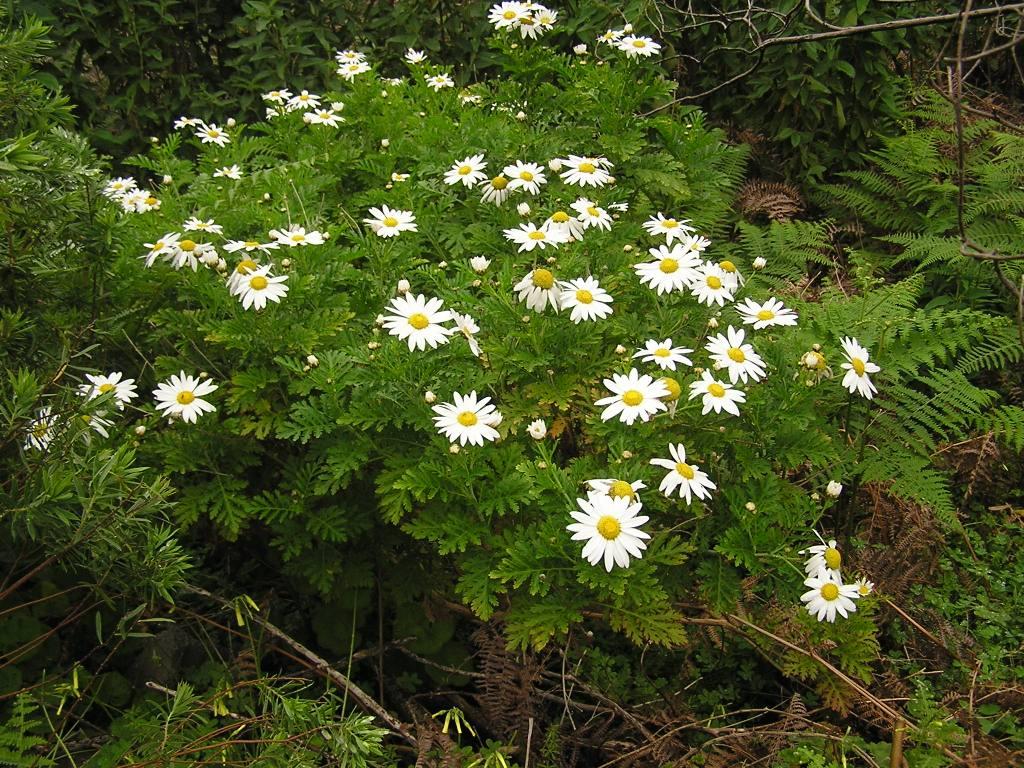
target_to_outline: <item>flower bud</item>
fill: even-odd
[[[827,495],[833,498],[838,498],[842,492],[843,488],[842,484],[832,479],[827,485],[826,490]]]
[[[528,203],[522,202],[517,205],[517,211],[521,216],[525,216],[530,215],[531,209]]]
[[[228,118],[226,122],[226,126],[230,128],[232,128],[236,126],[237,125],[237,121],[233,118]]]
[[[387,138],[383,138],[380,140],[380,144],[382,148],[388,148],[390,145],[390,140]]]
[[[403,295],[407,293],[410,289],[410,284],[408,280],[403,278],[398,281],[397,288],[397,292]]]
[[[146,433],[146,427],[140,424],[134,428],[134,434],[140,437]]]
[[[424,395],[424,400],[429,404],[436,402],[436,396],[434,392],[427,390]]]
[[[581,56],[587,53],[587,44],[579,44],[573,47],[573,52],[577,55]]]
[[[763,257],[756,257],[752,263],[752,267],[756,270],[763,269],[766,265],[766,259]]]
[[[306,359],[307,363],[312,367],[315,367],[319,365],[319,361],[317,357],[313,354],[309,354]]]

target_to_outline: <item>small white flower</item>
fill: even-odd
[[[696,255],[683,249],[677,244],[670,249],[663,245],[648,250],[654,260],[633,265],[635,271],[640,278],[640,282],[655,290],[659,295],[689,289],[699,274],[698,267],[700,261]]]
[[[434,348],[449,341],[448,337],[457,331],[441,324],[454,318],[451,310],[442,310],[443,302],[440,298],[427,299],[423,294],[416,296],[408,295],[393,298],[388,309],[395,314],[385,317],[384,327],[388,328],[390,334],[407,341],[410,350],[416,349],[423,350],[427,344]]]
[[[224,130],[219,128],[216,124],[208,124],[203,123],[200,128],[196,131],[196,135],[201,139],[201,143],[213,143],[220,147],[224,146],[230,142],[230,137]]]
[[[105,394],[111,393],[118,410],[123,410],[125,405],[138,396],[134,379],[123,379],[123,372],[113,372],[106,375],[96,375],[86,374],[89,384],[82,383],[78,387],[78,394],[90,400]]]
[[[611,230],[612,220],[611,215],[605,210],[586,198],[578,198],[570,207],[577,212],[577,218],[582,224],[585,230],[595,226],[600,229]]]
[[[571,155],[567,158],[558,159],[560,166],[569,168],[560,174],[563,181],[572,185],[602,187],[612,182],[612,178],[607,169],[613,166],[605,157],[591,157]]]
[[[672,245],[673,240],[681,240],[695,231],[690,225],[690,221],[685,219],[667,218],[660,211],[641,226],[652,236],[665,236],[667,245]]]
[[[733,290],[730,286],[730,280],[719,265],[708,262],[698,268],[691,284],[691,293],[701,303],[710,306],[716,303],[720,306],[724,306],[725,302],[733,300]]]
[[[415,221],[415,215],[410,211],[392,209],[383,204],[380,208],[372,207],[369,210],[371,217],[362,219],[379,237],[393,237],[405,231],[415,232],[419,229]]]
[[[273,90],[262,95],[262,99],[269,102],[280,105],[284,105],[288,100],[292,98],[292,93],[286,89],[280,89],[278,90]]]
[[[603,494],[595,494],[586,499],[576,499],[580,511],[573,510],[570,514],[576,522],[567,526],[567,530],[573,533],[572,539],[576,541],[586,540],[581,556],[595,566],[603,559],[606,571],[610,572],[615,565],[628,568],[630,555],[639,560],[646,545],[645,540],[651,536],[639,529],[649,518],[640,514],[641,503],[632,503],[625,497],[613,497]]]
[[[842,557],[835,539],[831,539],[826,542],[818,536],[821,543],[799,551],[800,555],[807,554],[812,555],[805,561],[805,573],[812,577],[826,577],[833,578],[837,581],[841,580]]]
[[[878,365],[869,361],[869,351],[860,345],[856,339],[845,337],[842,341],[842,346],[847,359],[840,367],[847,371],[841,385],[846,388],[851,394],[855,392],[868,399],[872,399],[877,390],[867,374],[876,373],[881,370]]]
[[[759,256],[754,259],[752,263],[752,267],[756,270],[761,270],[766,266],[767,262],[765,258]]]
[[[277,242],[282,245],[293,247],[313,245],[321,245],[325,240],[326,234],[315,230],[309,231],[298,225],[293,225],[286,230],[280,230],[274,229],[269,231],[269,235]]]
[[[288,276],[275,276],[270,274],[271,265],[268,264],[252,271],[237,281],[233,293],[238,296],[243,308],[247,310],[251,307],[258,311],[265,308],[268,300],[278,304],[290,289],[284,283],[288,280]]]
[[[424,51],[419,51],[412,48],[408,48],[404,56],[405,61],[411,65],[423,63],[427,57]]]
[[[695,351],[684,347],[673,347],[671,337],[661,342],[652,339],[647,341],[644,348],[640,348],[632,357],[639,358],[644,362],[653,362],[663,370],[670,370],[675,371],[677,364],[692,366],[692,361],[686,355]]]
[[[837,498],[841,495],[843,488],[842,484],[834,480],[830,480],[826,487],[826,494],[831,497]]]
[[[578,44],[573,47],[573,52],[577,55],[583,56],[587,53],[587,44]]]
[[[515,164],[506,166],[501,174],[509,179],[509,189],[514,190],[522,189],[532,195],[539,194],[540,186],[548,182],[541,166],[535,163],[524,163],[517,160]]]
[[[628,58],[651,57],[660,51],[661,46],[648,37],[628,35],[617,41],[616,44],[619,50],[624,52]]]
[[[169,380],[159,383],[153,394],[157,402],[156,408],[166,416],[177,417],[188,423],[195,423],[198,416],[205,412],[215,412],[216,408],[211,404],[202,398],[219,388],[210,380],[202,380],[198,377],[188,376],[182,371],[177,375],[172,375]]]
[[[196,217],[191,217],[182,224],[182,229],[186,231],[199,231],[208,232],[216,234],[223,234],[223,228],[212,219],[202,220]]]
[[[734,306],[740,314],[744,324],[752,325],[756,331],[771,326],[796,326],[798,318],[796,312],[785,307],[782,302],[772,297],[761,305],[749,298]]]
[[[825,576],[807,578],[803,584],[811,589],[801,596],[801,601],[805,604],[809,614],[816,617],[819,622],[826,619],[830,622],[834,622],[837,614],[847,619],[848,614],[856,611],[855,600],[860,597],[857,585],[853,584],[844,585],[839,581]]]
[[[710,498],[710,492],[718,488],[697,465],[687,463],[685,447],[681,443],[675,444],[669,443],[669,450],[672,459],[653,458],[649,463],[671,471],[660,482],[659,488],[665,496],[670,497],[678,486],[679,496],[685,500],[687,504],[691,504],[691,495],[701,500]]]
[[[745,402],[745,394],[739,390],[733,389],[731,385],[715,379],[710,371],[704,370],[701,379],[690,384],[690,400],[702,395],[703,410],[701,415],[706,415],[713,409],[717,414],[723,410],[735,416],[739,416],[738,404]]]
[[[452,312],[452,317],[456,328],[467,340],[473,355],[479,357],[481,353],[481,349],[474,335],[481,330],[474,319],[469,315]]]
[[[24,448],[33,450],[46,451],[51,441],[56,437],[58,429],[58,418],[52,411],[52,406],[44,406],[37,411],[35,417],[26,430]]]
[[[634,367],[627,375],[613,374],[612,379],[604,379],[603,383],[614,395],[595,401],[596,406],[607,406],[601,413],[602,420],[607,421],[618,416],[621,421],[629,425],[633,424],[637,418],[646,423],[655,413],[668,409],[660,399],[670,395],[669,390],[663,382],[654,380],[651,376],[641,375]]]
[[[483,256],[470,257],[470,266],[475,272],[481,274],[485,272],[491,264],[491,260]]]
[[[509,181],[504,175],[498,175],[488,180],[481,182],[479,186],[483,191],[481,196],[483,202],[490,202],[497,206],[501,206],[505,201],[510,193],[509,185]]]
[[[639,491],[647,487],[641,480],[630,482],[624,480],[612,478],[599,478],[585,481],[588,487],[588,497],[595,494],[608,496],[612,498],[626,498],[631,503],[640,503]]]
[[[725,334],[719,334],[713,337],[706,343],[705,348],[718,367],[727,369],[731,381],[734,385],[739,381],[746,383],[749,379],[754,382],[760,381],[766,374],[763,360],[748,343],[744,343],[745,332],[730,325]]]
[[[336,74],[340,75],[344,79],[349,82],[353,82],[356,76],[371,71],[370,63],[364,62],[351,62],[340,64],[336,70]]]
[[[518,292],[520,301],[525,301],[528,307],[538,313],[542,313],[549,303],[557,313],[560,308],[559,302],[560,290],[551,271],[543,268],[536,268],[529,273],[518,283],[512,289]]]
[[[487,396],[478,400],[475,390],[463,397],[457,391],[453,393],[453,403],[444,403],[432,406],[432,410],[439,415],[433,419],[437,429],[453,443],[458,442],[462,445],[469,443],[480,446],[486,441],[496,440],[500,435],[494,427],[500,423],[501,417]]]
[[[328,127],[335,128],[345,121],[345,118],[337,114],[334,109],[328,109],[316,108],[305,113],[303,118],[306,123],[313,125],[324,125]]]
[[[518,252],[528,252],[537,247],[544,249],[549,246],[555,247],[568,241],[568,237],[563,231],[553,229],[545,225],[538,229],[531,221],[512,229],[505,229],[504,234],[507,239],[519,244]]]
[[[193,118],[182,116],[176,119],[172,127],[176,130],[180,130],[186,127],[193,127],[201,126],[204,122],[198,118]]]
[[[157,257],[161,257],[167,261],[173,261],[178,241],[181,236],[179,233],[167,233],[152,243],[144,243],[142,246],[149,250],[146,255],[139,257],[145,259],[145,265],[147,268],[152,266]]]
[[[536,419],[527,426],[527,432],[533,439],[538,440],[544,439],[547,433],[547,427],[543,419]]]
[[[443,88],[454,87],[454,83],[449,75],[445,73],[429,76],[426,79],[426,85],[435,91],[439,91]]]
[[[320,96],[310,93],[304,89],[298,94],[289,98],[286,104],[287,109],[291,111],[300,109],[305,110],[314,109],[320,106]]]
[[[865,597],[871,594],[874,590],[875,586],[873,582],[868,580],[865,578],[860,578],[853,584],[857,587],[858,595],[861,597]]]
[[[567,281],[563,281],[560,286],[559,297],[560,308],[571,309],[570,319],[577,324],[583,321],[602,319],[612,314],[612,306],[613,298],[601,287],[596,279],[592,277],[588,277]]]
[[[468,189],[488,179],[483,170],[488,164],[483,160],[484,154],[475,154],[455,163],[446,173],[444,177],[444,182],[449,185],[461,183]]]

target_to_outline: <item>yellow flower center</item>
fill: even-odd
[[[591,292],[585,289],[581,289],[576,291],[576,299],[578,303],[585,304],[589,304],[593,302],[593,296]]]
[[[630,483],[622,480],[616,480],[609,486],[608,495],[613,498],[626,498],[631,501],[635,500],[636,495]]]
[[[46,437],[48,430],[48,424],[45,422],[39,422],[33,427],[32,432],[33,436],[38,439],[42,439]]]
[[[835,601],[839,596],[839,588],[835,583],[827,582],[820,589],[821,596],[827,601]]]
[[[116,386],[108,382],[101,384],[98,388],[100,394],[105,394],[114,390]]]
[[[151,250],[154,251],[159,251],[166,247],[166,245],[163,240],[159,240],[155,243],[154,243]]]
[[[520,174],[520,179],[528,182],[533,180],[534,174],[528,171],[522,171]]]
[[[804,363],[807,368],[821,370],[826,367],[826,361],[823,355],[817,352],[812,351],[807,353],[804,358]]]
[[[562,224],[568,222],[570,219],[569,215],[563,211],[557,211],[551,216],[552,220],[556,223]]]
[[[621,531],[621,527],[619,521],[615,518],[609,515],[605,515],[600,518],[596,524],[596,528],[599,534],[606,540],[615,540],[619,535]]]
[[[491,179],[490,184],[495,190],[503,190],[507,187],[508,181],[505,177],[501,176],[497,176]]]
[[[728,260],[722,260],[718,266],[724,271],[730,273],[734,273],[736,270],[734,263]]]
[[[858,587],[858,591],[861,596],[868,596],[871,592],[871,588],[866,584],[862,584]]]
[[[775,313],[770,310],[762,309],[756,314],[758,320],[765,321],[771,320],[775,318]]]
[[[735,362],[742,363],[746,360],[745,355],[741,348],[733,347],[727,350],[728,357]]]
[[[831,569],[836,570],[840,568],[842,559],[839,550],[831,546],[824,551],[823,556],[827,567]]]
[[[304,234],[296,233],[291,235],[290,239],[294,242],[302,242],[306,239]]]
[[[81,414],[80,418],[83,422],[87,424],[91,423],[92,419],[92,416],[88,414]]]
[[[299,100],[304,102],[309,100],[310,96],[308,94],[304,93],[299,95]]]
[[[865,363],[859,358],[851,358],[851,364],[854,371],[860,376],[864,375],[865,371]]]
[[[535,230],[528,233],[529,239],[537,241],[544,240],[546,236],[542,230]]]
[[[578,171],[584,173],[594,173],[596,169],[594,164],[587,162],[583,162],[578,165]]]
[[[638,49],[646,48],[646,41],[638,39],[633,41],[632,46]]]
[[[720,398],[725,396],[726,390],[721,384],[716,382],[709,385],[707,391],[715,397]]]
[[[507,20],[512,20],[516,18],[516,12],[512,10],[508,10],[503,13],[503,18]]]
[[[596,218],[600,217],[600,212],[595,206],[590,206],[586,209],[589,215]]]
[[[706,285],[712,289],[717,290],[722,287],[722,283],[721,279],[713,275],[711,275],[706,277]]]
[[[661,383],[663,383],[670,393],[660,399],[670,402],[673,402],[679,398],[681,394],[681,386],[675,379],[668,377],[660,378]]]
[[[387,216],[382,221],[383,225],[387,227],[396,227],[399,223],[395,217]]]
[[[469,165],[461,165],[458,170],[459,175],[467,175],[472,172],[473,168]]]
[[[152,196],[150,196],[146,198],[145,203],[148,205],[155,205],[159,202],[158,199]]]
[[[249,282],[250,287],[255,290],[264,290],[268,285],[268,281],[266,277],[258,275],[251,278]]]
[[[473,411],[463,411],[458,415],[457,419],[460,424],[465,427],[471,427],[478,423],[478,416]]]
[[[622,400],[626,405],[634,407],[639,405],[643,400],[644,398],[642,393],[636,390],[627,390],[622,396]]]
[[[425,328],[429,325],[429,320],[423,313],[414,313],[408,317],[408,322],[415,330],[421,330]]]
[[[215,129],[209,129],[207,132],[208,136],[212,138],[215,138],[220,136],[220,131]]]
[[[193,392],[185,390],[178,393],[176,397],[177,402],[182,405],[187,405],[191,403],[195,400],[195,396]]]
[[[674,219],[667,219],[662,222],[663,228],[668,229],[673,229],[678,226],[678,222]]]
[[[534,270],[532,274],[532,282],[534,286],[546,290],[551,289],[554,283],[554,278],[552,273],[548,270],[541,268]]]
[[[662,347],[657,349],[653,352],[654,356],[664,358],[669,357],[671,353],[670,350],[664,347]]]
[[[198,246],[195,242],[189,239],[184,240],[180,241],[179,246],[180,250],[187,252],[192,252]]]
[[[244,241],[244,247],[248,249],[249,248],[256,248],[261,244],[257,241]]]
[[[685,463],[680,462],[676,464],[675,471],[684,478],[688,480],[694,479],[695,473],[692,467]]]
[[[236,266],[236,272],[243,275],[252,271],[258,269],[258,264],[250,259],[244,259]]]
[[[678,263],[676,260],[669,258],[665,258],[660,261],[659,268],[663,273],[670,274],[678,270]]]

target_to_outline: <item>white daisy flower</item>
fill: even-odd
[[[187,266],[196,271],[200,260],[205,264],[216,261],[217,253],[213,245],[208,243],[198,243],[190,239],[183,239],[175,243],[169,260],[174,269],[180,269]]]
[[[51,406],[44,406],[37,411],[35,417],[26,429],[24,446],[25,450],[30,450],[46,451],[52,440],[56,437],[59,420],[57,416],[53,414]]]
[[[858,588],[856,584],[845,584],[827,577],[812,577],[805,580],[803,584],[811,589],[801,596],[801,601],[805,604],[809,614],[816,617],[819,622],[826,619],[830,622],[834,622],[837,614],[847,619],[848,614],[856,611],[855,600],[859,598]]]
[[[236,295],[244,289],[244,284],[248,276],[260,269],[261,266],[257,262],[250,258],[246,257],[241,260],[232,271],[227,281],[227,286],[231,295]]]
[[[782,302],[771,296],[766,302],[760,304],[748,298],[734,307],[740,314],[744,324],[752,325],[756,331],[771,326],[793,326],[797,324],[798,317],[796,312],[785,307]]]
[[[369,63],[365,62],[349,62],[338,65],[336,73],[348,82],[353,82],[356,76],[370,71],[371,67]]]
[[[865,578],[859,578],[853,585],[857,587],[858,595],[861,597],[865,597],[871,594],[874,590],[875,586],[873,582],[868,580]]]
[[[624,34],[624,30],[614,30],[610,29],[596,38],[597,42],[612,45],[622,38]]]
[[[842,346],[847,359],[840,367],[847,371],[841,384],[852,394],[857,393],[868,399],[872,399],[877,390],[867,374],[876,373],[881,370],[878,365],[869,361],[869,351],[860,345],[855,338],[843,337]]]
[[[315,230],[309,231],[298,225],[292,225],[286,230],[282,230],[274,229],[269,231],[268,235],[281,245],[292,247],[323,244],[325,240],[323,233]]]
[[[470,188],[487,179],[486,174],[482,172],[487,165],[482,154],[475,154],[455,163],[446,173],[443,179],[446,184],[451,185],[461,183],[466,187]]]
[[[277,303],[288,293],[289,288],[284,284],[288,276],[274,276],[270,274],[271,265],[266,265],[250,272],[237,282],[235,292],[242,304],[243,308],[247,310],[251,307],[258,311],[264,309],[268,300]]]
[[[147,268],[152,266],[157,257],[161,257],[167,261],[173,261],[175,251],[177,247],[177,243],[181,236],[180,233],[173,232],[167,233],[153,243],[144,243],[143,246],[149,251],[140,258],[145,259],[145,265]]]
[[[543,166],[535,163],[524,163],[517,160],[515,164],[506,166],[501,174],[509,179],[509,189],[514,190],[522,189],[532,195],[538,194],[541,186],[547,182]]]
[[[215,234],[223,234],[223,229],[222,225],[217,224],[214,219],[202,220],[196,217],[191,217],[182,224],[182,229],[186,231],[198,231],[207,232]]]
[[[510,192],[508,179],[501,175],[499,175],[481,183],[482,193],[482,202],[492,202],[496,206],[501,206],[508,197]]]
[[[646,488],[646,484],[639,480],[631,482],[614,478],[599,478],[585,481],[589,489],[588,496],[595,494],[606,495],[612,498],[625,498],[631,503],[641,503],[638,492]]]
[[[683,240],[695,230],[689,225],[690,221],[684,219],[666,218],[660,210],[656,215],[652,217],[641,226],[651,237],[665,236],[667,245],[672,245],[673,240]]]
[[[684,347],[673,347],[671,337],[661,342],[652,339],[645,342],[645,347],[639,349],[632,358],[639,358],[644,362],[653,362],[663,370],[669,370],[676,371],[676,364],[692,366],[692,361],[686,355],[695,351]]]
[[[407,50],[404,56],[404,60],[410,65],[414,65],[422,63],[427,59],[425,52],[416,50],[410,47]]]
[[[213,177],[219,177],[228,178],[236,181],[242,177],[242,172],[240,168],[236,163],[232,165],[218,168],[213,172]]]
[[[695,254],[685,251],[677,244],[670,249],[663,245],[649,250],[650,255],[654,257],[654,261],[635,264],[634,269],[640,279],[641,284],[647,284],[659,294],[689,289],[697,277],[700,261]]]
[[[603,383],[614,395],[595,401],[596,406],[607,406],[601,413],[602,420],[607,421],[617,416],[624,423],[632,425],[638,417],[645,423],[657,412],[668,410],[661,400],[671,393],[663,382],[654,380],[651,376],[641,375],[634,367],[627,375],[613,374],[612,379],[604,379]]]
[[[613,298],[601,287],[596,279],[592,277],[588,277],[567,281],[560,283],[559,302],[562,309],[571,309],[570,319],[577,324],[583,321],[602,319],[612,314],[612,306]]]
[[[452,311],[452,318],[456,328],[467,340],[471,351],[474,356],[479,357],[481,353],[481,348],[474,335],[481,331],[475,320],[468,314],[462,314]]]
[[[320,96],[309,92],[304,89],[299,93],[289,98],[286,104],[286,108],[290,111],[301,109],[304,110],[314,109],[320,106]]]
[[[125,405],[138,396],[134,379],[123,379],[123,372],[113,372],[106,375],[96,375],[86,374],[89,384],[83,383],[78,386],[78,394],[90,400],[110,392],[119,410],[123,410]]]
[[[606,230],[610,230],[612,223],[612,216],[605,210],[586,198],[578,198],[570,207],[577,212],[577,218],[583,225],[585,230],[594,227]]]
[[[826,577],[841,581],[841,574],[842,558],[835,539],[831,539],[826,542],[821,539],[821,543],[799,551],[798,555],[811,554],[804,564],[805,572],[809,577]]]
[[[103,438],[109,438],[109,428],[113,428],[113,422],[104,417],[104,411],[90,414],[80,414],[79,417],[82,421]],[[87,431],[82,436],[87,444],[91,437]]]
[[[404,173],[393,172],[391,175],[391,182],[398,183],[406,181],[410,178],[410,174]]]
[[[202,125],[202,120],[198,118],[192,118],[184,116],[178,117],[173,124],[174,130],[181,130],[187,127],[196,127]]]
[[[572,185],[602,187],[611,182],[611,176],[607,169],[613,166],[606,158],[600,157],[596,158],[571,155],[567,158],[559,159],[560,164],[568,169],[561,172],[560,176],[564,182]]]
[[[262,99],[269,102],[280,105],[284,105],[292,98],[293,94],[288,89],[278,89],[262,94]]]
[[[691,234],[680,237],[680,243],[683,249],[699,255],[711,244],[710,240],[699,235]]]
[[[427,345],[434,348],[449,341],[449,336],[455,333],[456,329],[440,325],[454,318],[450,310],[442,310],[443,301],[436,297],[428,300],[424,295],[407,294],[392,299],[388,309],[394,313],[385,317],[384,327],[388,329],[390,334],[407,341],[410,350],[424,350]]]
[[[529,273],[518,283],[512,289],[518,292],[519,301],[525,301],[527,307],[541,314],[549,303],[557,313],[560,309],[560,288],[556,283],[553,275],[549,270],[542,268],[536,268]]]
[[[628,498],[619,497],[615,498],[603,494],[591,496],[587,499],[576,499],[580,510],[570,512],[575,522],[567,526],[567,530],[573,533],[572,541],[586,540],[581,556],[592,565],[596,565],[603,559],[606,570],[610,572],[615,565],[625,568],[629,565],[630,556],[640,560],[650,535],[638,528],[650,519],[646,516],[639,515],[642,506],[638,503],[631,504]]]
[[[391,208],[383,204],[380,208],[373,207],[369,208],[370,218],[364,218],[363,222],[369,226],[377,236],[382,238],[393,237],[405,231],[415,232],[419,229],[415,221],[415,215],[410,211],[405,211]]]
[[[731,290],[735,292],[738,288],[744,284],[745,280],[734,263],[730,260],[723,260],[717,263],[719,267],[725,274],[725,279],[727,287]]]
[[[530,14],[527,3],[521,2],[502,2],[491,7],[488,16],[488,21],[497,29],[518,27],[523,20],[529,18]]]
[[[710,371],[704,370],[701,379],[690,384],[690,400],[702,395],[703,410],[701,415],[707,415],[712,409],[718,414],[723,410],[735,416],[739,416],[738,404],[745,402],[746,398],[744,393],[734,388],[729,384],[714,378]]]
[[[313,125],[324,125],[328,127],[335,128],[345,121],[345,118],[337,114],[334,109],[329,109],[317,108],[304,113],[303,120],[307,123]]]
[[[648,37],[631,35],[628,35],[617,41],[616,46],[619,50],[624,52],[628,58],[651,57],[660,51],[661,46]]]
[[[544,439],[547,433],[547,427],[543,419],[537,419],[528,424],[526,431],[533,439],[538,440]]]
[[[426,77],[426,83],[428,87],[435,91],[439,91],[444,88],[454,87],[454,83],[451,77],[446,72]]]
[[[366,60],[366,54],[352,49],[345,49],[347,50],[336,51],[335,58],[339,63],[358,63]]]
[[[213,143],[220,147],[224,146],[230,142],[230,137],[225,131],[213,123],[209,124],[204,123],[196,130],[196,135],[201,139],[201,143]]]
[[[744,343],[745,332],[730,325],[725,334],[719,334],[709,339],[705,347],[718,368],[727,368],[731,383],[735,384],[739,381],[747,383],[748,378],[755,383],[766,376],[763,359],[758,355],[750,344]]]
[[[582,239],[586,227],[581,222],[564,211],[560,210],[552,214],[544,223],[545,228],[552,232],[557,231],[569,242]]]
[[[567,236],[564,232],[552,230],[546,226],[538,228],[531,222],[522,224],[517,228],[503,230],[506,239],[519,244],[518,252],[529,252],[538,246],[543,250],[546,246],[556,247],[560,244],[567,242]]]
[[[154,210],[159,209],[161,205],[161,201],[157,198],[147,189],[138,189],[123,196],[118,199],[123,209],[128,212],[143,213]]]
[[[699,465],[687,463],[684,444],[675,444],[669,443],[669,450],[672,459],[653,458],[649,464],[671,470],[661,481],[659,488],[666,497],[670,497],[678,486],[679,496],[685,500],[687,504],[691,504],[691,495],[703,500],[711,497],[710,491],[716,490],[717,486],[711,481],[706,473],[700,470]]]
[[[445,435],[451,443],[459,442],[462,446],[468,443],[479,446],[483,445],[485,441],[494,441],[500,436],[494,427],[501,422],[501,415],[490,402],[490,397],[478,399],[475,390],[468,395],[462,396],[457,391],[453,393],[453,403],[443,403],[432,406],[432,410],[439,415],[433,420],[440,433]]]
[[[185,422],[196,423],[198,416],[205,412],[215,412],[217,408],[202,398],[219,388],[210,380],[202,380],[197,377],[187,376],[183,370],[177,375],[172,375],[169,380],[159,383],[153,394],[157,402],[156,409],[169,417],[179,417]]]
[[[691,283],[691,294],[701,303],[710,306],[716,303],[720,306],[724,306],[725,302],[733,300],[733,289],[729,286],[730,280],[720,266],[706,261],[702,266],[698,267]]]
[[[552,29],[557,20],[557,12],[535,3],[532,6],[532,11],[533,27],[538,30],[538,34]],[[520,28],[522,30],[525,25],[524,23]],[[530,36],[536,38],[536,34]]]
[[[266,253],[281,247],[281,242],[275,240],[265,243],[254,240],[248,240],[244,241],[238,240],[233,240],[227,242],[222,246],[224,250],[230,253],[234,253],[243,250],[248,253],[259,251]]]
[[[107,182],[102,191],[102,194],[112,200],[118,200],[137,189],[137,183],[135,179],[131,177],[117,177]]]

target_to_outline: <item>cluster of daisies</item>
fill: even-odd
[[[856,611],[856,601],[870,594],[874,588],[874,583],[863,578],[848,584],[843,582],[841,571],[842,558],[836,540],[832,539],[800,551],[800,554],[811,554],[805,563],[806,578],[803,584],[810,589],[801,596],[801,600],[811,616],[815,616],[819,622],[823,620],[834,622],[837,614],[846,619],[851,612]]]
[[[153,393],[157,410],[169,419],[195,423],[200,414],[217,410],[212,404],[202,398],[219,388],[204,374],[189,376],[183,371],[158,384]],[[121,371],[104,375],[86,374],[87,382],[78,385],[77,394],[89,401],[105,398],[100,403],[108,403],[121,412],[139,396],[135,379],[126,379]],[[48,449],[52,441],[61,435],[71,424],[67,418],[53,411],[51,405],[40,408],[26,430],[24,449],[43,451]],[[84,424],[103,437],[109,437],[109,429],[115,424],[107,416],[108,411],[102,409],[77,415]],[[141,425],[135,428],[138,435],[144,434],[146,428]],[[89,439],[89,430],[84,430],[83,437]]]
[[[168,232],[150,243],[142,244],[146,251],[141,257],[149,268],[159,259],[177,270],[188,267],[195,272],[201,264],[225,277],[230,294],[237,297],[244,309],[260,310],[266,307],[268,301],[279,303],[288,292],[287,275],[274,275],[272,263],[260,264],[258,260],[283,246],[294,247],[324,244],[326,237],[324,233],[294,225],[286,229],[273,229],[269,231],[269,240],[225,240],[220,247],[226,252],[240,258],[230,271],[227,263],[213,243],[204,241],[212,235],[223,236],[223,227],[212,220],[203,220],[193,217],[182,225],[183,232]],[[284,267],[290,266],[290,261],[286,259],[281,261]]]
[[[624,28],[616,30],[612,29],[608,30],[597,38],[598,44],[605,44],[625,54],[627,58],[646,58],[656,55],[661,49],[661,45],[649,37],[633,34],[633,28],[631,24],[626,24]]]
[[[142,213],[158,209],[162,203],[150,190],[139,187],[137,181],[132,177],[116,177],[107,182],[101,192],[107,198],[119,204],[124,211],[134,213]]]
[[[552,29],[557,19],[557,12],[549,9],[541,4],[527,0],[523,2],[507,1],[496,4],[489,9],[488,20],[493,26],[495,30],[509,30],[518,31],[523,39],[529,38],[535,39]]]

